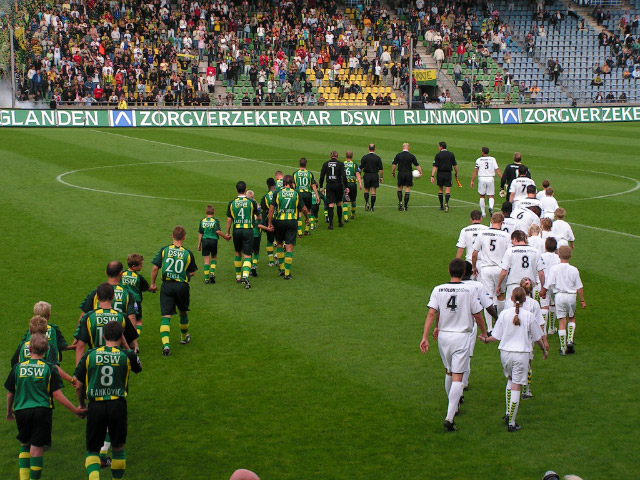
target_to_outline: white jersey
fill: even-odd
[[[511,216],[516,223],[516,229],[522,231],[527,234],[531,225],[535,224],[539,226],[540,224],[540,218],[533,212],[527,208],[525,209],[516,209],[512,211]]]
[[[546,197],[546,190],[544,189],[538,192],[537,191],[536,198],[541,201],[542,201],[542,199]]]
[[[559,256],[554,252],[545,252],[541,254],[545,265],[545,278],[549,273],[551,268],[561,262]]]
[[[518,177],[511,182],[509,193],[514,193],[514,202],[523,198],[527,197],[527,188],[530,184],[535,186],[535,182],[531,179],[527,177]]]
[[[502,230],[506,232],[510,235],[513,231],[517,230],[517,221],[515,218],[511,217],[505,217],[503,223],[501,227]]]
[[[564,245],[568,245],[568,242],[572,242],[576,240],[575,239],[573,232],[570,226],[565,220],[554,220],[551,231],[553,235],[556,239],[559,247]]]
[[[545,321],[542,315],[542,311],[538,302],[529,297],[525,297],[525,300],[520,307],[520,310],[524,309],[531,313],[534,317],[538,325],[543,326],[545,325]],[[509,298],[505,300],[504,309],[515,308],[515,304]]]
[[[438,322],[438,329],[443,332],[462,333],[470,333],[473,329],[474,320],[473,315],[481,311],[482,307],[480,303],[474,287],[461,282],[457,283],[450,282],[435,287],[431,294],[428,307],[435,310],[439,313]]]
[[[542,210],[540,199],[530,197],[526,197],[518,200],[514,200],[513,209],[527,209],[531,206],[539,206]]]
[[[567,263],[559,263],[551,268],[545,278],[545,283],[544,287],[549,290],[552,290],[554,294],[562,293],[569,294],[576,294],[579,289],[583,288],[578,269],[575,267]]]
[[[537,249],[540,254],[543,255],[545,251],[545,240],[540,236],[530,236],[528,239],[528,244],[533,247]]]
[[[489,227],[480,223],[475,223],[463,228],[460,233],[458,241],[456,245],[459,248],[464,248],[466,253],[465,255],[466,261],[472,262],[472,258],[473,248],[474,242],[477,236],[480,231],[488,229]]]
[[[475,289],[475,293],[474,293],[477,297],[481,306],[485,309],[493,305],[492,298],[489,293],[485,287],[481,282],[474,280],[464,280],[463,283],[471,286]]]
[[[552,196],[545,196],[540,199],[540,206],[543,211],[542,216],[554,220],[554,214],[555,210],[559,207],[557,200]]]
[[[507,249],[503,258],[501,267],[508,272],[506,284],[519,286],[521,280],[526,277],[531,279],[535,284],[538,278],[538,272],[544,270],[544,263],[541,256],[534,247],[527,245],[516,245]]]
[[[479,179],[485,179],[485,180],[489,178],[493,179],[496,173],[496,171],[499,167],[495,158],[491,156],[482,156],[477,159],[475,164],[475,168],[478,169],[478,175]]]
[[[542,337],[543,333],[533,314],[520,306],[518,316],[521,325],[514,325],[513,320],[516,314],[516,309],[512,308],[506,309],[501,312],[492,331],[492,336],[500,341],[498,348],[502,351],[528,353],[533,352],[533,343],[537,341]]]
[[[478,256],[482,256],[481,268],[490,267],[500,267],[505,253],[510,244],[510,235],[508,232],[494,228],[488,228],[480,232],[476,238],[473,246],[473,250],[478,251]]]

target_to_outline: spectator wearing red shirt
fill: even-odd
[[[458,56],[457,63],[461,63],[466,52],[464,42],[460,42],[457,47],[457,54]]]

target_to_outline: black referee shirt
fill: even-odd
[[[453,166],[457,165],[454,154],[445,149],[440,151],[439,153],[435,155],[433,164],[437,169],[439,174],[440,173],[452,172]]]
[[[322,188],[326,176],[327,184],[337,184],[342,183],[346,189],[347,185],[346,173],[344,167],[344,163],[340,161],[335,159],[331,159],[323,164],[321,171],[320,180],[320,187]]]
[[[519,168],[522,163],[513,163],[506,166],[501,180],[501,189],[504,189],[508,191],[508,188],[513,180],[519,176]],[[527,172],[526,176],[531,179],[531,174],[528,168],[524,167],[527,168]],[[507,188],[504,187],[507,186]]]
[[[365,173],[373,173],[377,174],[381,170],[383,170],[383,166],[382,161],[380,157],[374,153],[368,153],[362,157],[360,167],[361,171]]]
[[[418,166],[419,164],[415,156],[407,151],[402,151],[396,155],[392,163],[394,165],[398,165],[398,172],[412,172],[412,165]]]

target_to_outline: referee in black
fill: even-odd
[[[408,210],[408,205],[411,188],[413,184],[412,166],[416,166],[422,176],[422,170],[415,156],[409,152],[409,143],[404,143],[402,152],[398,153],[395,157],[392,163],[392,176],[396,177],[395,171],[398,170],[397,181],[398,211]],[[404,208],[403,205],[403,198],[402,200],[403,188],[404,190]]]
[[[361,160],[360,169],[363,175],[365,207],[365,211],[373,211],[376,201],[376,190],[383,181],[383,166],[381,158],[375,153],[375,144],[369,144],[369,153],[363,156]],[[369,205],[369,197],[371,199],[371,203]],[[371,197],[370,196],[369,192],[371,192]]]
[[[508,197],[509,193],[510,185],[513,180],[519,176],[519,168],[522,164],[522,157],[520,152],[515,152],[513,158],[513,163],[509,164],[505,167],[504,172],[501,178],[501,191],[505,191],[505,196]],[[526,167],[526,177],[531,178],[531,174],[528,168]]]
[[[337,151],[330,152],[330,160],[324,163],[321,170],[320,180],[319,184],[321,189],[323,188],[325,177],[327,181],[325,194],[325,198],[328,208],[329,225],[328,229],[333,230],[333,209],[337,203],[338,224],[339,228],[343,226],[342,217],[342,200],[345,193],[348,194],[349,190],[347,186],[347,180],[343,162],[339,161]]]
[[[455,171],[455,177],[458,178],[458,170],[457,163],[455,159],[455,155],[447,150],[446,142],[439,142],[439,152],[434,159],[431,177],[431,183],[434,183],[435,178],[437,172],[438,197],[440,204],[440,209],[448,213],[449,209],[450,191],[452,184],[452,170]],[[443,188],[445,196],[443,203]]]

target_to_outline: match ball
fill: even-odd
[[[417,170],[412,170],[412,174],[414,178],[418,178],[422,176],[422,175],[419,170],[415,169]]]
[[[500,197],[505,198],[506,196],[506,192],[503,188],[501,191],[500,189],[499,195]]]

